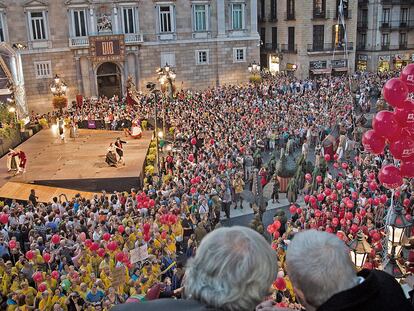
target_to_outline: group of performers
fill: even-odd
[[[7,166],[8,172],[14,172],[15,174],[16,175],[20,173],[25,173],[26,169],[27,159],[26,155],[23,151],[19,149],[14,150],[9,148],[9,152],[7,156]]]

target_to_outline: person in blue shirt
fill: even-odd
[[[94,284],[91,289],[87,294],[86,297],[86,301],[90,303],[98,303],[102,301],[105,295],[104,292],[99,289],[98,288],[96,284]]]

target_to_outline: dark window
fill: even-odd
[[[278,40],[277,31],[277,27],[272,27],[272,49],[277,49]]]
[[[277,0],[271,0],[271,20],[273,21],[277,20]]]
[[[406,47],[407,45],[407,33],[400,33],[399,36],[399,43],[400,47]]]
[[[313,5],[313,14],[314,18],[325,18],[325,14],[326,0],[314,0]]]
[[[260,0],[260,20],[264,20],[265,18],[265,0]]]
[[[390,20],[390,9],[388,8],[384,8],[382,12],[382,23],[385,24],[389,24]]]
[[[336,16],[337,18],[342,10],[344,18],[348,18],[349,14],[349,10],[348,6],[349,2],[348,0],[341,0],[337,0],[336,11]],[[342,7],[341,5],[341,1],[342,1]]]
[[[290,51],[294,51],[295,49],[295,27],[288,27],[288,50]]]
[[[260,30],[260,38],[263,43],[266,43],[265,36],[266,38],[266,28],[262,27]]]
[[[407,25],[408,17],[408,8],[401,8],[400,15],[400,22],[402,26],[406,26]]]
[[[287,0],[287,19],[290,20],[295,19],[295,0]]]
[[[313,28],[313,50],[315,51],[319,51],[323,50],[324,46],[324,25],[314,25]]]
[[[358,48],[360,49],[364,49],[366,45],[366,33],[358,33]]]

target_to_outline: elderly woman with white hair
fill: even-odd
[[[171,311],[178,310],[185,310],[210,311],[214,310],[233,311],[252,311],[269,293],[272,282],[276,279],[278,269],[276,253],[272,249],[267,241],[258,233],[248,228],[236,226],[234,227],[217,229],[208,234],[202,241],[198,249],[195,257],[189,260],[184,279],[184,299],[179,300],[163,299],[137,304],[127,304],[114,307],[113,310],[122,311],[135,310],[146,311],[167,310]]]

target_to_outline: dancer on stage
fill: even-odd
[[[26,172],[27,158],[25,152],[24,152],[21,150],[17,149],[18,151],[19,162],[20,162],[19,168],[17,173],[24,173]]]
[[[64,127],[64,119],[63,117],[57,120],[58,129],[61,141],[64,142],[65,138]]]
[[[105,162],[110,166],[117,167],[117,159],[115,151],[115,147],[114,146],[111,142],[107,150],[106,158]]]
[[[142,130],[140,125],[139,124],[139,119],[135,119],[132,123],[132,126],[130,131],[129,132],[130,136],[135,139],[138,139],[142,137]]]
[[[9,149],[9,152],[7,156],[7,166],[8,172],[12,171],[16,171],[17,172],[20,166],[20,160],[18,156],[19,155],[18,152],[12,149]]]
[[[123,144],[125,144],[128,142],[120,140],[120,137],[118,137],[115,143],[115,148],[119,158],[118,163],[122,163],[125,167],[125,163],[123,159]]]

